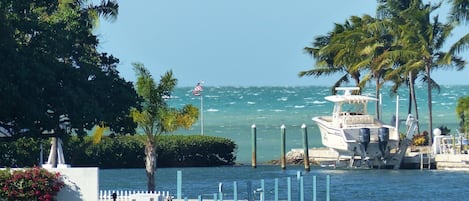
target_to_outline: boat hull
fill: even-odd
[[[317,117],[312,120],[318,125],[321,135],[322,144],[338,152],[340,158],[354,158],[363,159],[364,156],[367,159],[385,159],[391,157],[392,153],[395,153],[399,145],[399,135],[397,131],[394,127],[379,124],[361,125],[357,125],[353,127],[340,128],[319,117]],[[360,128],[368,128],[370,131],[370,143],[362,143],[359,139],[359,132]],[[387,127],[389,131],[389,139],[386,143],[380,142],[378,135],[379,128]]]

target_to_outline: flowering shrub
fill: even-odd
[[[421,146],[428,145],[428,132],[426,131],[424,131],[421,133],[413,136],[412,143],[413,145],[417,146]]]
[[[0,172],[0,200],[13,201],[21,200],[22,201],[51,201],[55,200],[54,198],[60,190],[64,185],[63,181],[61,181],[59,173],[51,173],[44,169],[36,167],[30,169],[24,170],[16,170],[11,173],[10,174],[10,170],[5,170]]]

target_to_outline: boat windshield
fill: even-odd
[[[366,104],[356,103],[343,103],[341,107],[341,111],[347,113],[351,115],[361,115],[366,114]]]

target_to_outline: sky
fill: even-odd
[[[197,82],[203,81],[205,86],[310,86],[314,85],[331,86],[340,75],[319,78],[298,76],[298,72],[314,68],[314,59],[303,51],[304,47],[311,45],[315,37],[326,34],[333,29],[334,23],[343,23],[352,15],[360,16],[367,14],[375,16],[376,0],[297,0],[293,1],[277,0],[185,0],[119,0],[119,15],[113,23],[102,19],[96,33],[100,41],[99,51],[110,53],[121,60],[118,69],[121,76],[130,81],[136,81],[136,76],[132,66],[133,61],[143,63],[157,81],[167,70],[172,70],[179,87],[195,86]],[[460,84],[469,85],[469,68],[461,72],[455,71],[433,73],[433,77],[439,84]]]

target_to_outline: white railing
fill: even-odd
[[[98,201],[114,201],[113,194],[115,194],[115,201],[161,201],[172,200],[172,198],[169,194],[169,192],[162,192],[158,191],[158,192],[136,191],[127,191],[119,190],[121,191],[107,190],[100,190],[99,192]]]

